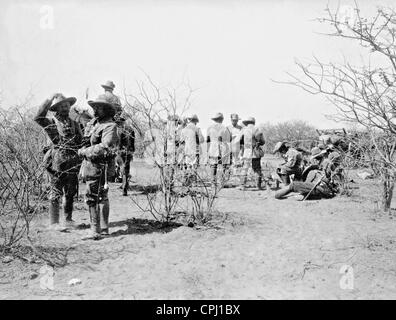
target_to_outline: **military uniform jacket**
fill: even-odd
[[[44,161],[47,169],[52,172],[65,173],[77,173],[81,162],[77,154],[78,149],[81,147],[82,137],[82,132],[79,124],[68,117],[66,118],[61,118],[56,114],[54,118],[50,119],[46,117],[49,104],[51,103],[50,100],[46,100],[39,108],[38,112],[34,118],[34,121],[44,128],[44,129],[52,143],[50,147],[46,152],[44,157]]]
[[[240,125],[236,125],[235,127],[232,125],[231,125],[226,128],[230,131],[232,139],[231,146],[231,150],[233,154],[239,154],[240,150],[240,141],[242,128]]]
[[[214,158],[221,158],[223,164],[230,164],[230,156],[231,150],[230,146],[232,137],[230,131],[223,125],[219,123],[215,123],[208,128],[207,133],[207,139],[206,139],[209,144],[208,156]]]
[[[293,148],[289,148],[284,157],[285,157],[286,162],[283,166],[288,168],[291,169],[296,169],[300,167],[303,158],[301,152],[300,152]]]
[[[180,142],[184,148],[184,155],[189,156],[194,156],[198,154],[200,154],[200,144],[204,143],[204,138],[200,129],[193,123],[189,123],[186,127],[181,130]]]
[[[241,134],[240,144],[243,145],[243,152],[242,159],[251,159],[260,158],[264,156],[264,152],[261,148],[265,143],[264,137],[262,132],[252,124],[250,124],[243,128]]]
[[[108,119],[100,121],[95,117],[86,127],[85,136],[89,138],[90,146],[83,148],[81,153],[85,158],[82,165],[81,176],[84,178],[96,178],[101,175],[106,164],[108,165],[109,175],[111,175],[114,168],[114,157],[118,142],[117,127],[115,123],[112,119]]]

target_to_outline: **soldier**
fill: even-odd
[[[104,84],[100,85],[104,88],[105,92],[104,94],[107,100],[114,106],[116,113],[118,112],[122,112],[121,102],[119,97],[113,93],[114,87],[115,89],[115,83],[114,85],[113,81],[109,80]]]
[[[187,174],[185,176],[185,181],[187,184],[190,179],[196,180],[197,170],[199,165],[200,157],[200,145],[204,142],[204,138],[200,129],[197,125],[199,121],[198,116],[194,114],[187,118],[187,125],[181,130],[180,143],[183,150],[183,162],[187,170]]]
[[[286,142],[278,142],[275,146],[273,152],[274,154],[279,152],[286,161],[281,166],[277,168],[277,173],[281,179],[284,184],[287,185],[290,183],[290,176],[294,174],[294,179],[299,179],[302,172],[301,168],[301,164],[303,159],[302,153],[296,150],[296,149],[286,145]]]
[[[245,191],[247,182],[247,174],[250,168],[252,168],[256,176],[256,185],[259,190],[262,190],[262,180],[261,159],[264,155],[264,152],[261,147],[265,144],[263,134],[260,129],[255,127],[255,117],[250,117],[243,121],[244,127],[241,132],[240,145],[241,145],[243,165],[241,186],[240,189]]]
[[[222,165],[223,172],[222,173],[222,179],[223,181],[225,171],[228,171],[230,163],[230,145],[232,137],[230,131],[222,124],[224,117],[222,113],[217,113],[212,119],[215,123],[208,128],[207,133],[206,141],[208,144],[208,150],[209,164],[211,168],[212,186],[216,188],[217,182],[217,175],[218,165]]]
[[[49,208],[50,222],[50,227],[57,230],[62,230],[75,227],[72,219],[73,203],[73,199],[77,192],[78,188],[78,175],[79,167],[81,162],[77,154],[77,150],[81,147],[82,137],[82,133],[79,124],[72,120],[69,116],[70,107],[76,102],[76,97],[71,97],[67,98],[59,92],[43,102],[33,120],[44,128],[52,143],[46,152],[44,159],[50,178],[51,189],[49,198],[50,200]],[[63,202],[64,220],[61,227],[59,224],[59,200],[63,196]],[[47,118],[48,111],[56,112],[53,119]]]
[[[81,174],[86,184],[85,200],[89,208],[89,212],[91,221],[91,228],[90,233],[82,239],[92,239],[97,240],[101,238],[101,235],[109,235],[109,216],[110,206],[108,196],[107,174],[108,169],[113,163],[118,140],[117,131],[117,127],[113,119],[115,112],[114,105],[108,101],[106,95],[101,95],[94,101],[88,101],[88,103],[94,110],[94,114],[95,118],[87,125],[85,135],[89,137],[89,142],[90,146],[79,149],[78,154],[84,158],[82,166]]]
[[[317,159],[318,161],[318,165],[309,171],[305,180],[303,181],[292,181],[289,185],[275,193],[275,199],[281,199],[291,192],[297,192],[304,196],[304,199],[321,198],[333,198],[339,191],[340,180],[338,179],[339,171],[339,164],[337,155],[335,154],[328,159],[324,159],[323,154],[320,150],[315,150],[310,160]]]
[[[127,196],[127,192],[129,187],[130,169],[130,163],[133,159],[133,154],[135,150],[135,133],[131,125],[126,122],[126,114],[117,113],[114,118],[117,125],[118,145],[117,155],[116,160],[118,167],[119,174],[116,176],[121,176],[122,180],[121,188],[123,192],[123,196]]]
[[[231,164],[234,166],[238,166],[240,163],[240,136],[242,128],[243,127],[238,124],[239,119],[240,121],[238,114],[231,114],[231,123],[232,124],[227,127],[228,129],[231,133],[232,138],[231,147]]]

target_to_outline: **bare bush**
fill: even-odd
[[[43,208],[43,201],[47,196],[47,187],[45,183],[45,168],[42,162],[42,153],[41,151],[45,144],[46,139],[42,131],[32,120],[33,116],[24,106],[6,110],[0,110],[0,222],[0,226],[1,246],[3,250],[16,244],[24,237],[29,235],[30,222]]]
[[[218,193],[224,184],[224,180],[220,182],[220,186],[214,190],[208,187],[210,179],[208,171],[206,166],[189,167],[184,162],[183,146],[180,141],[180,131],[183,127],[183,117],[191,105],[192,96],[194,92],[188,84],[182,84],[176,88],[160,87],[152,81],[150,77],[146,74],[146,80],[138,83],[138,95],[125,94],[126,108],[137,120],[144,135],[141,139],[146,162],[155,168],[155,174],[151,178],[148,186],[141,191],[146,195],[143,201],[140,196],[131,196],[134,203],[144,212],[150,213],[156,220],[166,222],[177,219],[181,215],[187,215],[191,221],[197,219],[202,222],[208,217],[211,212]],[[191,177],[195,181],[190,181]]]
[[[330,25],[334,31],[330,36],[357,42],[368,55],[375,57],[376,63],[370,62],[366,64],[356,65],[347,61],[342,63],[324,62],[315,57],[313,61],[309,63],[295,62],[302,75],[289,74],[292,80],[284,82],[301,88],[312,94],[323,94],[336,108],[337,114],[333,116],[333,120],[347,122],[358,126],[368,133],[373,147],[370,151],[370,164],[380,176],[382,188],[382,207],[384,211],[389,211],[395,182],[395,161],[394,156],[396,127],[394,123],[396,104],[395,106],[396,86],[396,39],[395,35],[396,21],[396,12],[391,8],[378,8],[376,14],[369,18],[362,16],[357,4],[355,10],[355,19],[345,19],[339,13],[339,9],[333,10],[327,7],[327,17],[318,20],[321,22]]]

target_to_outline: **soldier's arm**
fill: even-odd
[[[40,125],[40,126],[45,128],[52,124],[52,122],[47,118],[47,114],[54,98],[54,96],[49,99],[47,99],[40,105],[37,113],[33,119],[34,121]]]
[[[201,129],[198,128],[198,138],[197,140],[198,144],[202,144],[204,142],[204,138],[202,132],[201,133]]]

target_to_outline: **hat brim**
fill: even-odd
[[[224,119],[224,117],[222,116],[218,116],[220,117],[213,117],[210,119],[215,120]]]
[[[253,124],[256,123],[250,120],[244,120],[241,122],[245,125],[249,124]]]
[[[105,89],[109,89],[114,90],[115,87],[109,86],[104,84],[100,85]]]
[[[63,103],[65,102],[69,102],[70,103],[70,107],[76,103],[77,99],[74,97],[69,97],[56,103],[49,108],[50,111],[57,111],[58,107]]]
[[[115,109],[112,104],[108,103],[109,102],[105,102],[99,101],[90,100],[87,102],[93,109],[94,107],[94,109],[99,107],[102,106],[113,109],[115,112]]]

